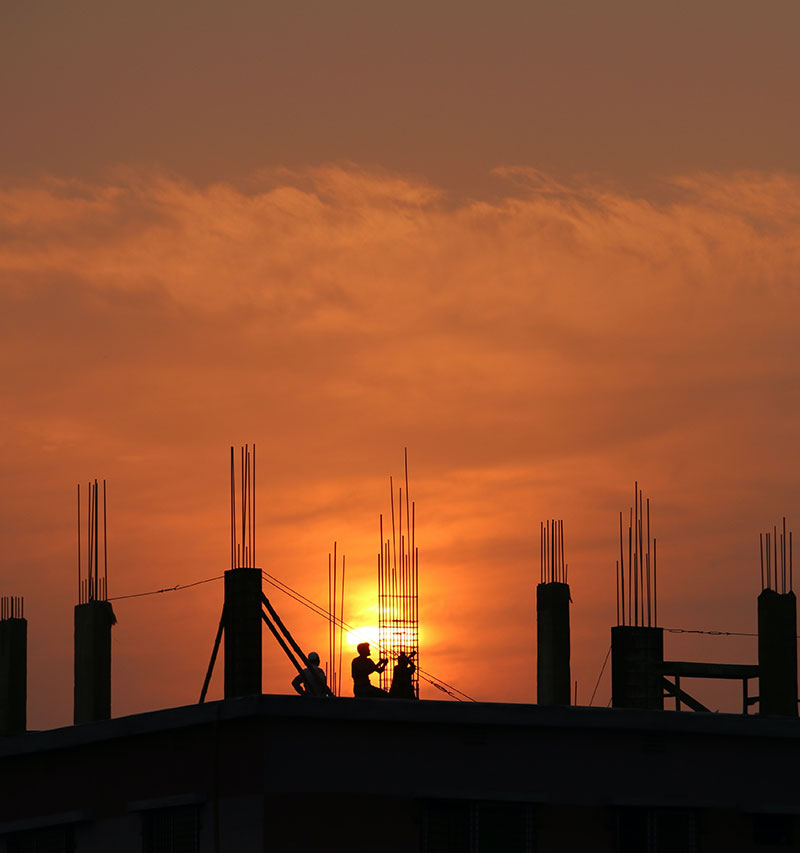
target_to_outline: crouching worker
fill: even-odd
[[[374,686],[370,682],[370,676],[373,672],[382,673],[388,664],[388,659],[379,659],[377,664],[370,658],[370,643],[364,642],[357,645],[358,657],[352,660],[351,669],[354,685],[354,697],[369,697],[377,698],[382,697],[388,697],[387,693],[379,688]]]
[[[416,654],[414,650],[408,655],[401,651],[394,666],[392,681],[389,692],[389,696],[393,698],[416,699],[417,697],[413,682],[413,674],[416,668],[411,658]]]
[[[320,659],[317,652],[313,651],[306,656],[310,666],[304,669],[292,680],[292,686],[298,694],[308,696],[325,696],[329,694],[327,683],[326,675],[319,665]]]

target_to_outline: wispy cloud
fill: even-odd
[[[603,573],[613,561],[614,515],[635,476],[648,480],[655,500],[662,499],[675,564],[719,546],[736,571],[747,571],[739,530],[761,511],[780,512],[797,500],[794,437],[800,416],[797,270],[800,266],[800,177],[786,174],[704,174],[673,178],[658,201],[587,181],[565,184],[531,168],[497,170],[508,189],[505,197],[456,202],[426,181],[347,164],[298,171],[266,170],[245,183],[199,186],[157,172],[119,171],[103,183],[57,180],[0,188],[0,337],[4,477],[16,484],[3,501],[7,541],[2,583],[17,595],[18,563],[43,577],[62,578],[51,559],[71,560],[70,490],[75,481],[96,470],[114,480],[119,511],[133,530],[115,526],[116,584],[125,588],[193,578],[225,558],[224,459],[227,444],[255,440],[263,450],[263,527],[281,574],[297,586],[322,586],[324,550],[334,538],[349,539],[355,582],[370,590],[375,516],[385,508],[385,475],[408,444],[416,467],[424,563],[429,668],[485,698],[525,698],[513,681],[529,656],[538,519],[552,514],[568,518],[577,613],[600,634],[613,614],[613,588]],[[58,520],[47,548],[28,553],[24,530],[33,509]],[[119,690],[121,707],[159,705],[165,686],[135,681]],[[50,589],[21,580],[26,596],[51,596],[66,613],[67,576]],[[481,631],[491,632],[506,652],[507,673],[482,655]],[[192,623],[175,654],[196,655],[211,627]],[[575,648],[580,680],[589,679],[597,655]],[[194,695],[187,676],[176,675],[167,700]],[[117,629],[129,660],[137,615]],[[730,531],[730,541],[704,540],[703,524]],[[664,594],[680,602],[681,586],[665,578]],[[298,612],[301,634],[318,630]],[[215,591],[201,590],[210,611]],[[461,645],[457,662],[446,650]],[[67,631],[64,618],[50,630]]]

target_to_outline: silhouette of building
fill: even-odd
[[[541,582],[538,588],[540,704],[477,703],[260,694],[262,625],[266,625],[299,673],[310,663],[262,591],[262,575],[248,549],[225,575],[225,601],[199,704],[118,718],[110,715],[111,612],[95,561],[76,610],[76,726],[26,733],[27,626],[21,599],[0,599],[0,853],[265,853],[271,851],[374,853],[558,853],[735,853],[739,851],[800,850],[800,782],[800,721],[797,712],[796,603],[791,581],[791,559],[762,570],[758,663],[738,665],[663,660],[663,630],[657,623],[655,539],[650,584],[649,507],[638,493],[638,518],[647,507],[648,543],[618,565],[618,623],[612,630],[612,708],[575,707],[569,694],[569,593],[561,523],[543,529]],[[743,714],[681,713],[680,707],[707,710],[681,686],[681,677],[741,679]],[[224,700],[203,703],[223,638]],[[748,683],[757,678],[760,696],[750,695]],[[675,699],[675,710],[664,710],[665,696]]]
[[[800,848],[796,770],[800,762],[800,724],[792,718],[527,705],[309,698],[263,694],[0,738],[0,850],[93,853],[195,853],[283,851],[423,851],[433,853],[464,851],[734,851]]]

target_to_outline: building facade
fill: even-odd
[[[800,722],[796,719],[664,711],[425,701],[313,698],[263,694],[0,738],[0,853],[261,853],[265,851],[419,851],[423,853],[528,853],[532,851],[658,851],[662,853],[725,851],[800,850],[796,816],[800,811]]]

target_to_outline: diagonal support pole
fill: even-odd
[[[662,676],[662,682],[664,689],[668,695],[678,698],[691,709],[697,712],[710,712],[709,709],[689,694],[684,691],[678,686]]]
[[[262,619],[286,654],[293,666],[297,669],[298,673],[302,673],[303,667],[298,661],[286,642],[270,619],[266,612],[262,611]]]
[[[209,664],[200,695],[199,703],[202,704],[205,700],[219,649],[224,627],[225,606],[223,605],[222,613]]]
[[[266,596],[262,592],[262,602],[267,612],[262,610],[262,619],[283,649],[290,661],[302,676],[303,668],[298,661],[298,657],[304,666],[311,672],[311,664],[282,621]],[[326,695],[330,696],[334,695],[330,687],[326,685]],[[297,657],[289,649],[290,644]],[[270,617],[274,620],[275,625],[270,621]]]
[[[284,624],[271,604],[268,598],[262,592],[262,602],[278,628],[294,650],[298,657],[306,667],[310,666],[309,661]]]

